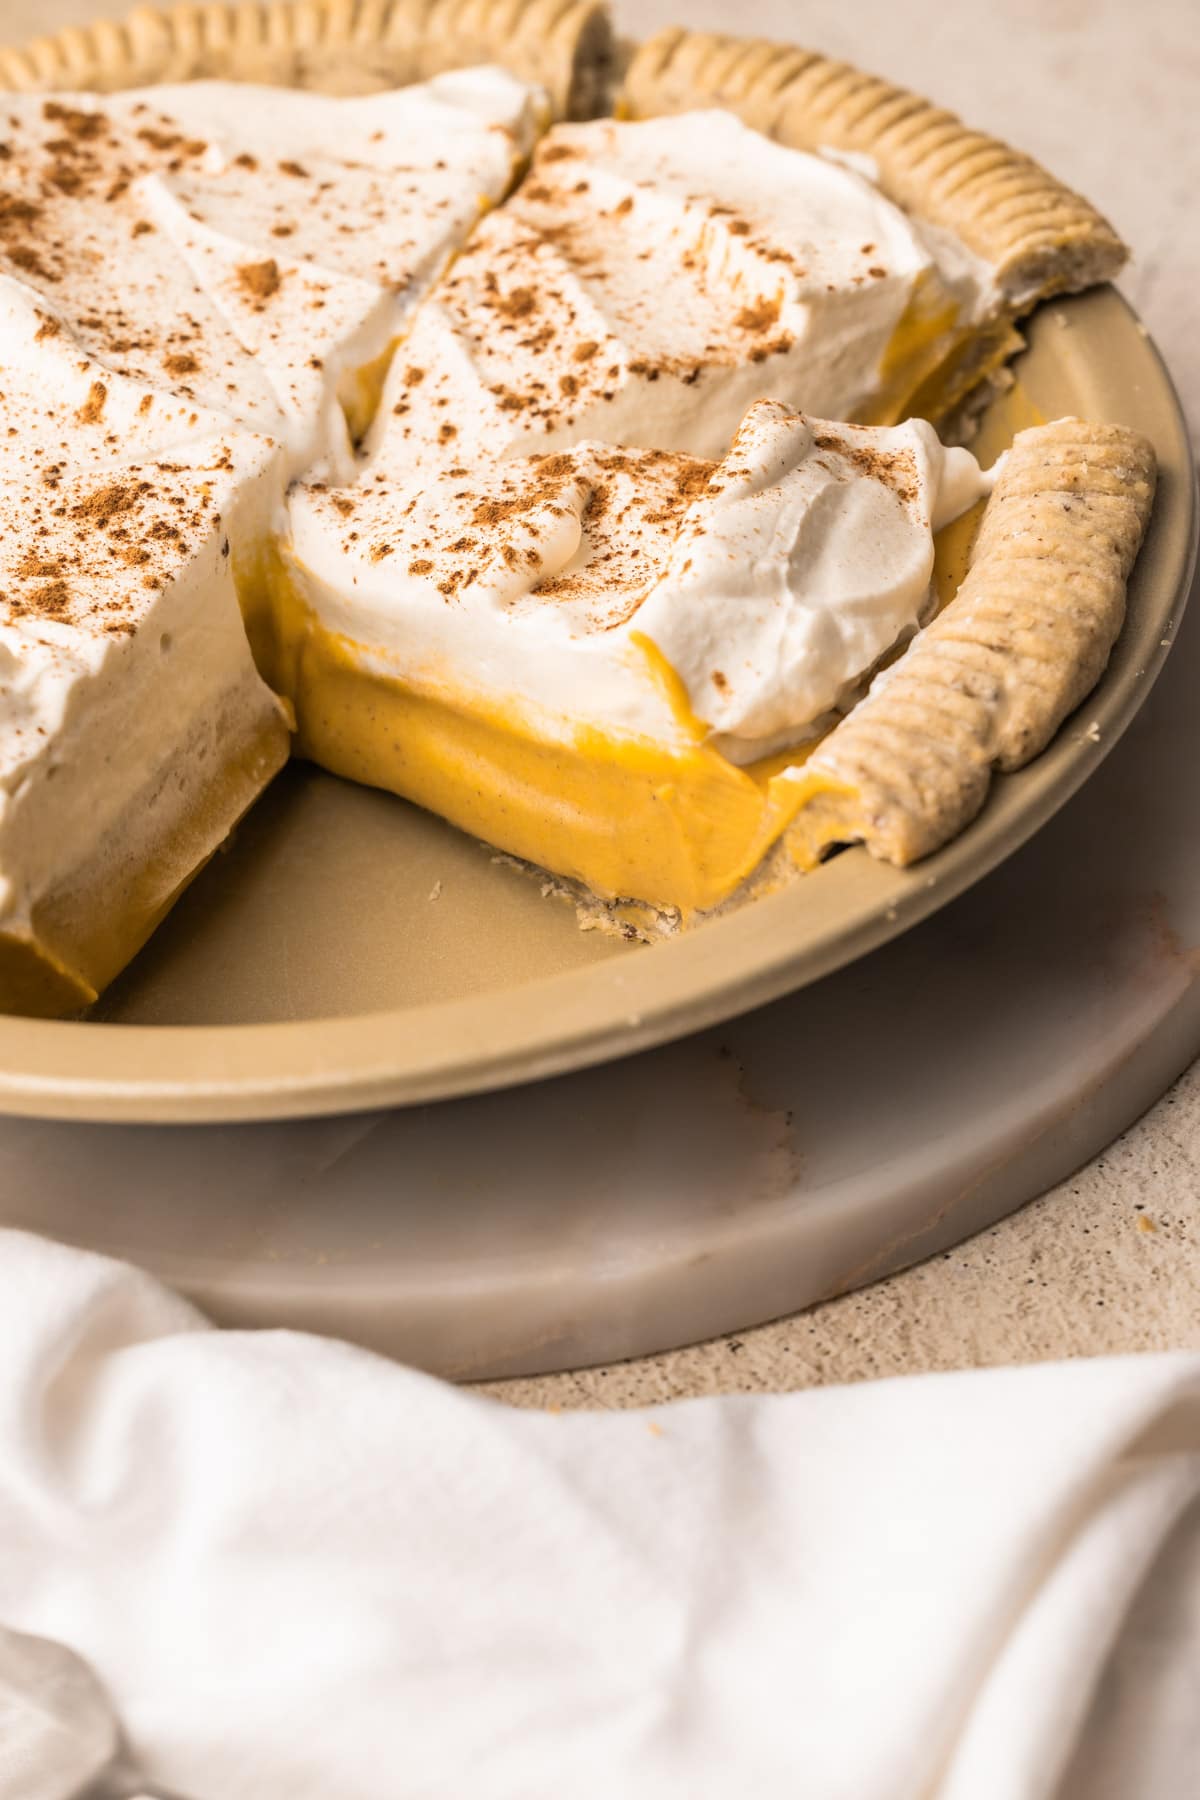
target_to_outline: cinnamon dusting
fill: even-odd
[[[77,411],[75,416],[78,423],[85,425],[97,423],[102,417],[107,399],[107,386],[102,382],[97,380],[92,382],[86,398]]]
[[[241,291],[255,301],[264,303],[280,289],[282,279],[277,262],[273,258],[258,262],[240,264],[236,270],[236,277]]]
[[[910,505],[920,494],[920,479],[913,451],[905,446],[891,451],[860,444],[831,433],[815,432],[813,441],[819,449],[831,451],[849,463],[858,473],[893,489],[902,502]]]

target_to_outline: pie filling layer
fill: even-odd
[[[509,854],[576,881],[603,898],[635,897],[688,914],[714,907],[750,875],[794,814],[800,792],[775,758],[740,769],[702,741],[669,743],[536,719],[522,709],[487,703],[474,694],[430,689],[369,667],[359,646],[326,630],[286,599],[297,718],[296,750],[338,775],[399,794]]]

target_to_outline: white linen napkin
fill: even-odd
[[[548,1415],[517,1412],[335,1342],[285,1333],[221,1333],[141,1272],[15,1232],[0,1232],[0,1623],[71,1647],[111,1696],[146,1780],[200,1800],[591,1800],[741,1800],[795,1794],[814,1800],[1182,1799],[1195,1794],[1200,1763],[1200,1356],[1184,1354],[890,1381],[769,1398],[726,1397],[621,1414]],[[52,1757],[34,1780],[29,1744],[50,1700],[0,1681],[1,1800],[66,1800]]]

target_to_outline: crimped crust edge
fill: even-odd
[[[476,62],[499,61],[522,78],[546,87],[557,116],[585,118],[609,111],[618,53],[604,0],[299,0],[293,7],[280,0],[233,0],[233,4],[181,0],[163,9],[142,5],[122,18],[63,30],[14,49],[0,48],[0,85],[18,91],[111,90],[205,77],[244,80],[345,94],[385,90]]]

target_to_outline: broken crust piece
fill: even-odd
[[[984,516],[967,576],[955,598],[804,765],[813,793],[789,829],[786,846],[800,867],[811,867],[832,846],[861,841],[876,856],[903,867],[948,843],[983,807],[994,769],[1015,771],[1037,756],[1099,680],[1124,620],[1127,581],[1144,535],[1153,502],[1156,466],[1151,442],[1131,429],[1067,419],[1019,433],[1003,466]]]
[[[166,10],[140,6],[118,22],[97,22],[42,37],[18,49],[0,49],[0,86],[20,91],[111,90],[201,78],[233,79],[344,94],[377,92],[419,82],[449,70],[495,61],[547,91],[557,116],[582,119],[609,110],[616,52],[607,8],[597,0],[299,0],[292,6],[269,0],[235,0],[234,5],[184,0]]]

